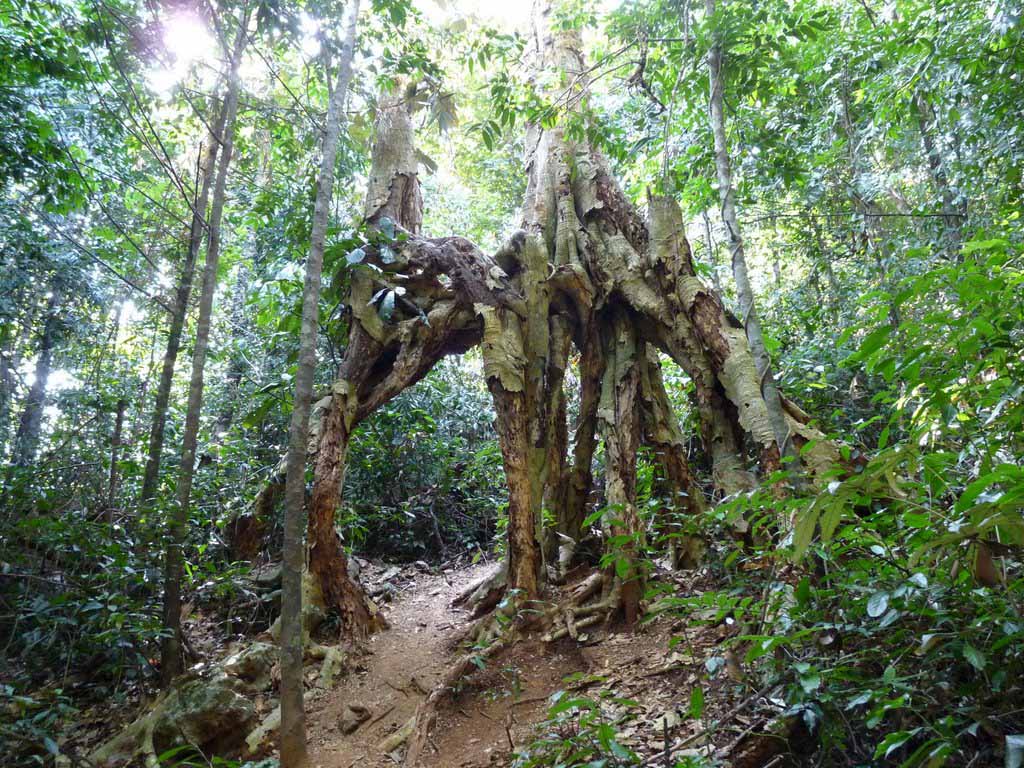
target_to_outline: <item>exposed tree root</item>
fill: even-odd
[[[583,604],[585,600],[599,591],[605,584],[604,575],[599,570],[579,584],[571,594],[568,605],[556,606],[548,611],[548,618],[555,626],[541,638],[546,643],[568,636],[575,640],[578,636],[579,630],[610,620],[622,605],[622,584],[616,579],[608,593],[601,601]],[[562,626],[556,626],[560,621]]]
[[[409,739],[415,729],[416,723],[416,717],[415,715],[407,720],[402,726],[389,736],[384,739],[378,744],[377,749],[384,754],[388,754],[397,749]]]
[[[479,616],[495,607],[504,596],[507,584],[507,564],[503,563],[497,570],[474,582],[455,597],[451,604],[455,606],[464,605],[470,610],[473,616]]]
[[[245,740],[246,755],[254,756],[260,754],[273,736],[280,728],[281,714],[281,708],[279,703],[261,722],[257,727],[250,731]],[[306,705],[310,702],[315,692],[311,690],[305,692],[303,698]]]
[[[604,584],[604,574],[599,571],[596,571],[573,587],[570,597],[573,604],[578,606],[602,589]]]
[[[128,762],[137,756],[142,756],[145,765],[150,768],[159,764],[154,744],[153,733],[157,722],[165,710],[169,699],[177,694],[173,689],[161,694],[153,703],[146,714],[134,721],[114,737],[97,748],[89,757],[89,763],[99,766],[104,766],[122,762]]]
[[[436,721],[439,704],[457,688],[462,679],[478,668],[483,661],[493,657],[513,643],[517,635],[514,626],[507,627],[503,633],[500,629],[501,622],[493,617],[488,617],[495,628],[482,633],[494,637],[488,646],[481,648],[475,648],[459,657],[449,668],[424,701],[420,703],[412,721],[412,727],[407,738],[408,742],[405,764],[408,768],[414,768],[419,765],[429,739],[430,732]]]
[[[307,645],[306,655],[314,659],[322,660],[318,686],[324,689],[329,689],[333,687],[336,677],[344,667],[347,655],[344,649],[338,646],[326,646],[311,642]]]

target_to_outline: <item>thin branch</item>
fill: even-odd
[[[22,212],[30,212],[40,217],[50,228],[52,232],[66,241],[84,255],[108,271],[131,288],[157,304],[170,314],[173,310],[162,299],[151,294],[130,278],[123,274],[88,247],[67,233],[56,223],[50,220],[46,214],[30,209]]]

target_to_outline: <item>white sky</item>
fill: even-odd
[[[147,78],[150,85],[160,96],[167,97],[173,88],[187,73],[192,64],[200,60],[208,61],[212,53],[217,50],[217,45],[205,22],[192,12],[182,10],[174,12],[165,19],[162,25],[165,46],[174,58],[173,63],[159,64],[150,71]]]
[[[162,23],[164,44],[174,61],[156,63],[146,77],[155,93],[166,99],[196,62],[213,65],[218,47],[213,35],[201,18],[194,11],[178,10],[167,16]],[[507,32],[527,30],[534,0],[416,0],[416,7],[430,23],[440,25],[470,16]],[[315,37],[319,25],[316,20],[303,13],[300,24],[304,39],[301,45],[303,54],[309,59],[318,52],[319,45]],[[622,0],[598,0],[599,9],[607,12],[618,5]],[[257,63],[249,61],[248,66],[255,68]]]

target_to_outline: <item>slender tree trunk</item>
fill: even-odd
[[[228,89],[224,103],[224,124],[221,156],[214,185],[206,258],[204,266],[182,450],[177,489],[177,504],[170,519],[165,559],[164,627],[166,633],[161,652],[161,675],[165,688],[182,669],[181,607],[181,583],[183,563],[183,552],[194,473],[204,386],[204,373],[220,253],[220,229],[225,197],[227,176],[232,154],[233,134],[239,87],[238,70],[247,37],[248,13],[244,13],[232,52]]]
[[[945,232],[948,250],[959,258],[959,248],[961,240],[962,214],[957,209],[956,194],[949,180],[942,152],[936,141],[938,130],[938,119],[934,110],[922,93],[919,91],[915,93],[914,101],[922,143],[933,184],[940,195]]]
[[[119,482],[119,463],[125,412],[127,405],[127,399],[123,397],[117,400],[114,429],[112,434],[110,450],[110,464],[106,504],[107,518],[108,523],[112,524],[114,519],[114,512]]]
[[[193,202],[193,212],[187,250],[181,267],[162,365],[154,403],[146,462],[139,501],[146,504],[154,498],[157,492],[167,416],[175,368],[187,315],[197,261],[207,229],[206,213],[218,155],[227,117],[226,103],[220,109],[212,131],[208,133],[198,170],[198,193]]]
[[[750,282],[744,252],[744,246],[735,205],[735,193],[732,181],[731,164],[726,133],[723,90],[724,82],[722,63],[723,58],[721,42],[715,42],[708,55],[710,79],[710,118],[715,148],[715,161],[723,219],[729,240],[733,273],[736,284],[741,318],[755,363],[765,404],[776,442],[776,450],[780,456],[788,456],[797,459],[781,400],[771,369],[771,361],[766,348]],[[706,12],[710,18],[715,12],[715,0],[706,0]],[[768,468],[778,461],[766,456],[762,462]]]
[[[40,339],[33,383],[26,398],[15,437],[12,455],[12,466],[24,468],[34,461],[39,444],[48,382],[52,367],[53,355],[60,319],[58,308],[61,298],[58,290],[53,289],[47,304],[42,335]]]
[[[15,388],[15,382],[13,362],[14,352],[13,326],[5,322],[0,329],[0,461],[6,454],[7,442],[10,430],[11,418],[11,409]]]
[[[318,330],[318,310],[326,233],[333,190],[337,150],[342,127],[343,108],[352,74],[352,66],[359,2],[355,0],[351,6],[336,84],[329,103],[312,224],[310,250],[306,266],[299,357],[289,435],[285,496],[285,539],[283,549],[284,568],[282,582],[281,651],[281,763],[284,768],[301,768],[307,763],[307,752],[303,698],[302,575],[304,563],[303,529],[306,484],[305,480],[310,409],[316,363],[316,342]]]

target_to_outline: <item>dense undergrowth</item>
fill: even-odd
[[[648,610],[687,623],[734,621],[726,650],[741,663],[745,681],[733,682],[716,655],[696,692],[679,695],[693,720],[722,686],[779,690],[787,710],[811,731],[809,762],[816,765],[1022,766],[1024,723],[1024,254],[1021,231],[1023,46],[1020,2],[808,0],[727,3],[710,24],[692,2],[637,0],[600,13],[585,2],[566,2],[558,23],[584,29],[594,88],[566,129],[599,147],[641,211],[652,188],[681,201],[699,273],[736,309],[715,185],[703,60],[713,33],[726,48],[726,93],[737,197],[769,352],[781,389],[846,449],[844,466],[818,490],[806,486],[793,466],[753,493],[716,497],[691,384],[681,369],[663,360],[663,370],[698,479],[712,503],[703,519],[671,518],[654,455],[641,450],[638,482],[648,562],[665,556],[667,536],[700,536],[707,544],[701,595],[650,587]],[[167,94],[150,82],[154,69],[174,62],[157,32],[165,8],[154,3],[0,0],[0,660],[0,763],[51,766],[63,751],[63,734],[94,706],[123,712],[157,690],[164,563],[186,414],[186,359],[194,329],[192,301],[164,424],[167,437],[155,498],[140,500],[172,289],[182,262],[198,151],[218,99],[220,61],[190,62]],[[227,195],[224,242],[192,503],[186,515],[184,594],[219,643],[250,637],[272,622],[278,606],[252,588],[252,570],[280,559],[282,504],[274,504],[256,564],[237,560],[230,541],[231,520],[251,506],[284,454],[295,370],[320,121],[334,59],[305,53],[301,16],[336,16],[336,4],[260,2],[259,50],[250,63]],[[346,242],[360,219],[378,87],[402,74],[427,84],[417,132],[428,196],[424,232],[467,234],[491,251],[516,219],[524,188],[522,123],[560,120],[517,75],[523,40],[465,16],[436,26],[404,0],[374,2],[344,139],[326,255],[318,395],[333,381],[348,328]],[[354,435],[337,531],[348,552],[399,562],[449,563],[502,552],[507,497],[491,402],[477,356],[446,362],[380,410]],[[551,710],[552,738],[533,747],[522,765],[634,765],[597,702],[562,700]],[[614,569],[620,542],[596,532],[579,553]],[[603,453],[597,449],[590,521],[602,516]],[[568,372],[568,423],[578,415],[578,359]],[[230,20],[243,4],[225,1],[215,10]]]
[[[1024,287],[1024,262],[1020,248],[995,237],[965,243],[963,260],[908,279],[896,295],[875,295],[877,323],[830,377],[846,381],[865,376],[873,405],[884,403],[889,416],[859,422],[847,414],[845,439],[860,455],[853,472],[839,470],[822,491],[792,490],[783,501],[771,489],[724,500],[703,521],[677,517],[673,537],[698,535],[711,544],[704,567],[714,588],[693,595],[654,583],[648,595],[654,616],[671,615],[688,625],[734,623],[738,630],[705,663],[707,694],[680,696],[680,709],[696,720],[712,690],[781,691],[787,708],[779,716],[800,718],[814,738],[803,759],[814,765],[1018,765],[1024,757],[1020,736],[1024,731],[1024,587],[1022,569],[1024,477],[1020,436],[1024,318],[1019,298]],[[522,755],[519,765],[640,765],[639,757],[615,741],[616,725],[603,715],[601,699],[566,699],[552,704],[542,738]],[[742,685],[728,679],[726,653],[740,662]],[[887,320],[894,300],[906,320],[894,329]],[[667,501],[649,497],[650,524]],[[694,756],[678,766],[711,766],[715,762]],[[651,543],[652,556],[664,551],[664,540]]]

